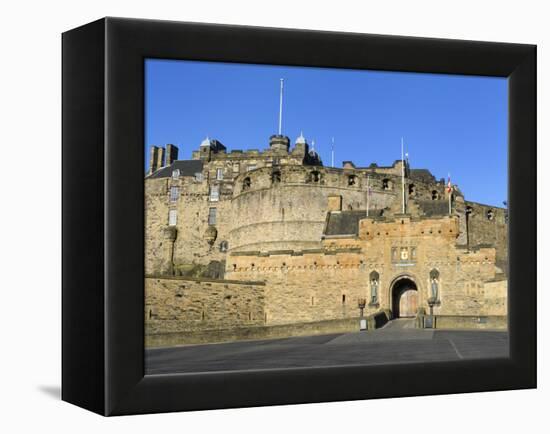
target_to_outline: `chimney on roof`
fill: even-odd
[[[166,153],[165,157],[166,163],[165,165],[168,166],[178,159],[178,149],[175,145],[171,144],[167,144],[166,147]]]
[[[150,149],[150,154],[149,167],[148,174],[152,174],[160,168],[158,165],[158,156],[160,148],[154,145],[152,145]]]
[[[165,148],[163,147],[159,147],[158,150],[157,154],[156,163],[157,170],[165,166],[164,161],[165,163]]]

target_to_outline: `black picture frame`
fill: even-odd
[[[105,18],[62,34],[63,163],[62,354],[62,399],[103,415],[112,415],[394,397],[518,389],[536,387],[536,46],[530,45],[404,37],[111,18]],[[180,59],[282,65],[494,76],[509,78],[509,315],[510,359],[366,366],[144,376],[144,58]]]

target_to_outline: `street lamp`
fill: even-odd
[[[358,307],[360,310],[360,317],[363,317],[364,313],[364,309],[366,305],[366,299],[364,298],[360,298],[362,299],[358,299]]]

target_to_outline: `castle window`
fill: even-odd
[[[177,223],[177,210],[173,209],[172,209],[170,210],[169,211],[169,219],[168,217],[169,223],[168,221],[169,226],[175,226]]]
[[[321,175],[319,171],[311,171],[309,175],[309,182],[317,183],[320,182]]]
[[[388,179],[383,179],[382,182],[382,189],[385,190],[390,190],[392,189],[392,185],[390,180]]]
[[[494,218],[494,211],[490,209],[490,210],[487,211],[486,215],[488,220],[492,221]]]
[[[435,190],[433,190],[431,194],[431,199],[434,200],[438,200],[439,198],[439,193]]]
[[[217,208],[209,208],[208,220],[208,224],[211,225],[215,225],[216,223],[217,212]]]
[[[228,248],[228,241],[222,241],[219,246],[220,252],[227,252]]]
[[[219,186],[217,185],[213,185],[210,187],[210,191],[209,200],[213,202],[220,200],[219,199]]]
[[[344,293],[342,296],[342,304],[345,304],[346,300],[346,296]]]
[[[176,169],[172,171],[172,178],[175,180],[179,179],[180,174],[180,170],[178,169]]]
[[[409,184],[409,185],[408,189],[409,193],[410,196],[414,196],[416,193],[416,188],[414,184]]]
[[[251,185],[251,179],[248,177],[246,177],[243,181],[242,190],[245,191],[250,189]]]
[[[348,178],[348,186],[355,186],[357,183],[357,179],[356,175],[349,175]]]
[[[178,200],[179,194],[179,188],[176,186],[172,186],[170,189],[170,200],[171,202],[175,202]]]
[[[201,172],[198,172],[194,174],[195,181],[200,182],[204,181],[203,180],[203,176]]]
[[[223,180],[224,176],[223,173],[223,169],[221,168],[217,168],[216,171],[216,179],[219,180]]]
[[[277,170],[272,173],[272,182],[273,184],[280,183],[281,181],[281,172]]]

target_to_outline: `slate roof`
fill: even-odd
[[[200,160],[176,160],[170,165],[162,168],[158,170],[151,175],[146,178],[153,179],[171,177],[174,169],[179,169],[180,173],[180,176],[189,176],[193,177],[197,172],[202,172],[203,166],[203,162]]]
[[[328,219],[325,230],[325,235],[329,236],[334,235],[358,235],[359,220],[366,218],[366,210],[353,210],[351,211],[332,212],[328,214]]]

